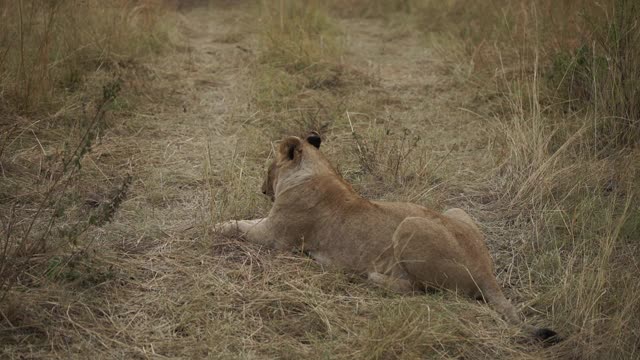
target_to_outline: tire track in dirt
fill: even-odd
[[[238,24],[247,14],[239,7],[221,7],[214,11],[200,7],[183,14],[181,51],[170,53],[152,66],[157,78],[150,102],[142,107],[133,122],[142,128],[131,137],[124,139],[113,138],[113,142],[133,144],[138,149],[132,158],[132,170],[137,178],[136,194],[128,206],[154,214],[143,218],[127,219],[126,215],[119,219],[123,221],[145,222],[144,226],[156,226],[171,237],[180,236],[180,229],[190,228],[195,220],[208,216],[204,205],[204,167],[208,147],[215,161],[232,140],[232,136],[225,136],[236,120],[245,117],[248,110],[246,93],[248,67],[254,56],[249,48],[253,47],[251,34],[239,33]]]

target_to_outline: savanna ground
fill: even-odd
[[[416,1],[266,1],[260,2],[62,1],[22,0],[0,4],[0,220],[0,357],[5,358],[417,358],[495,359],[530,358],[592,359],[640,357],[639,210],[640,6],[632,1]],[[567,339],[549,349],[529,342],[487,306],[449,293],[401,296],[370,285],[360,276],[327,270],[300,254],[277,252],[216,234],[213,224],[223,220],[266,216],[270,205],[259,189],[275,141],[286,135],[303,135],[311,129],[323,134],[322,150],[357,191],[369,198],[410,201],[441,210],[460,206],[476,218],[487,237],[499,281],[530,324],[554,328]]]

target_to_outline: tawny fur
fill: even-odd
[[[320,137],[314,133],[304,140],[296,137],[288,137],[279,144],[275,160],[270,166],[262,191],[275,202],[265,219],[230,221],[217,225],[224,235],[242,235],[249,241],[282,250],[301,249],[324,265],[367,275],[370,281],[395,291],[407,293],[431,287],[453,290],[471,297],[485,299],[510,322],[522,326],[527,332],[542,338],[552,337],[556,334],[547,329],[540,330],[523,324],[514,307],[504,296],[493,274],[493,264],[481,232],[467,213],[460,209],[453,209],[440,213],[412,203],[370,201],[359,196],[335,170],[319,150]]]

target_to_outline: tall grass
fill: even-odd
[[[486,181],[492,184],[496,199],[492,206],[493,215],[517,226],[519,234],[528,240],[516,250],[514,262],[528,265],[514,268],[512,276],[521,287],[538,294],[540,303],[547,305],[556,322],[562,323],[572,345],[569,356],[581,358],[635,358],[638,353],[639,304],[640,286],[632,280],[640,253],[640,248],[634,239],[640,228],[640,208],[636,202],[640,194],[637,144],[640,140],[638,104],[640,34],[639,30],[640,6],[633,1],[615,0],[602,3],[590,1],[531,2],[481,1],[471,4],[461,1],[431,2],[421,9],[418,26],[433,34],[447,34],[446,39],[454,43],[441,46],[441,52],[451,60],[456,67],[461,60],[470,67],[465,84],[488,95],[482,99],[492,105],[482,114],[488,118],[489,135],[498,140],[497,167]]]
[[[513,80],[520,75],[529,75],[535,70],[542,80],[538,85],[541,91],[537,94],[544,108],[572,112],[578,109],[593,112],[594,130],[592,139],[597,146],[618,148],[638,143],[640,131],[640,97],[638,92],[640,87],[640,4],[631,0],[611,0],[600,2],[590,0],[536,1],[515,1],[489,0],[470,3],[455,0],[444,2],[433,1],[416,2],[415,10],[418,27],[424,31],[451,34],[463,42],[465,51],[471,62],[476,81],[483,82],[492,77],[501,86],[503,79]],[[563,107],[548,107],[559,104]]]
[[[68,0],[52,1],[32,0],[0,1],[0,147],[0,168],[2,172],[0,189],[0,301],[24,270],[38,268],[35,275],[57,253],[78,247],[86,230],[109,221],[120,204],[129,184],[130,177],[126,176],[107,202],[100,201],[88,206],[81,196],[84,158],[102,138],[108,126],[108,113],[117,108],[120,91],[127,73],[120,70],[131,66],[135,61],[166,47],[170,26],[159,17],[167,11],[163,2],[150,0],[140,1],[128,0],[90,1]],[[45,271],[49,274],[58,272],[65,264],[59,264]]]
[[[631,335],[640,324],[637,299],[640,289],[631,279],[635,276],[628,266],[636,267],[640,249],[633,239],[640,228],[640,207],[636,204],[640,191],[637,181],[639,173],[637,152],[629,149],[607,155],[602,151],[595,151],[592,137],[594,113],[577,115],[580,127],[569,126],[557,113],[544,112],[542,88],[537,85],[541,80],[533,73],[518,80],[505,95],[509,103],[504,112],[494,118],[490,128],[493,136],[505,142],[499,147],[506,152],[491,176],[495,194],[499,194],[493,209],[499,216],[517,224],[528,241],[516,254],[516,261],[529,264],[516,270],[514,276],[521,284],[541,294],[543,302],[547,302],[556,320],[565,323],[571,340],[580,345],[573,350],[574,356],[597,359],[606,355],[615,358],[633,358],[637,348],[637,336]],[[531,284],[531,273],[536,274],[538,284]]]
[[[637,145],[640,141],[640,3],[629,0],[615,0],[611,7],[605,9],[599,18],[587,19],[594,24],[595,29],[591,35],[592,44],[585,43],[573,52],[572,61],[566,71],[573,81],[567,81],[571,98],[577,98],[584,103],[595,103],[595,113],[602,115],[601,123],[596,126],[601,133],[594,132],[595,139],[606,144]],[[578,95],[572,94],[577,90]]]
[[[80,86],[88,73],[97,69],[122,65],[128,61],[163,48],[167,42],[166,22],[159,21],[164,8],[161,1],[147,0],[143,1],[131,0],[86,1],[72,0],[53,1],[31,0],[3,1],[0,6],[0,95],[4,104],[25,113],[49,108],[55,103],[59,104],[64,95],[76,91]]]

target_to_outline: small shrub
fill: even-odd
[[[0,187],[1,192],[11,198],[5,225],[0,231],[0,301],[5,296],[17,278],[28,268],[33,265],[29,262],[36,256],[45,259],[54,252],[71,245],[77,247],[80,237],[92,226],[99,226],[110,221],[125,196],[131,178],[127,176],[120,187],[108,202],[99,205],[93,210],[67,222],[67,214],[76,209],[80,200],[74,193],[73,186],[82,169],[82,159],[91,152],[93,143],[98,139],[104,126],[105,116],[108,106],[116,97],[121,87],[117,80],[104,86],[102,98],[98,101],[94,114],[81,121],[82,127],[78,132],[76,137],[68,137],[64,150],[53,159],[49,176],[32,179],[25,177],[17,177],[23,185],[16,188],[8,188]],[[21,188],[29,185],[27,179],[34,182],[36,187],[42,182],[44,188],[34,200],[24,196]],[[59,271],[61,264],[52,258],[45,273],[50,275],[52,267]],[[14,184],[17,180],[14,175],[10,179]]]

